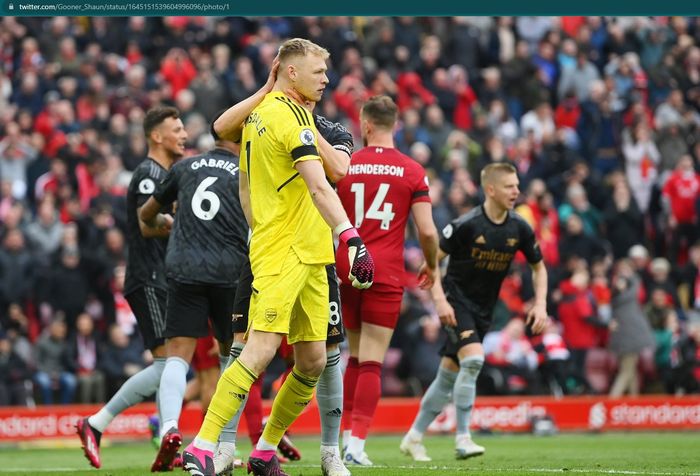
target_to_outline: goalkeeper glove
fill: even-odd
[[[331,145],[336,149],[344,151],[349,155],[352,155],[354,143],[352,134],[342,124],[333,122],[320,115],[314,115],[314,121],[320,135]]]
[[[339,239],[348,246],[348,256],[350,271],[348,277],[353,287],[360,289],[367,289],[372,285],[374,273],[374,263],[370,254],[355,228],[351,226],[349,222],[344,223],[346,224],[341,225],[344,230],[339,233]]]

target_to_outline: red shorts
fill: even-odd
[[[341,284],[340,289],[343,321],[346,328],[352,330],[360,330],[362,323],[366,323],[394,329],[399,317],[403,293],[403,288],[380,283],[374,283],[371,288],[364,290],[359,290],[348,284]]]
[[[214,337],[210,335],[210,336],[198,338],[197,341],[195,351],[192,360],[192,366],[195,371],[199,371],[214,368],[219,368],[219,364],[218,351],[210,355],[211,350],[215,345],[218,350],[218,345]]]

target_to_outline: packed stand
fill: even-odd
[[[492,332],[486,339],[487,365],[479,384],[480,392],[492,394],[698,392],[700,384],[700,251],[698,220],[700,195],[700,18],[525,17],[391,18],[382,17],[228,18],[201,17],[129,18],[2,18],[0,27],[0,405],[103,400],[149,361],[122,293],[125,257],[125,192],[133,169],[147,153],[141,122],[148,107],[165,102],[181,110],[191,155],[210,148],[209,121],[221,107],[244,99],[261,87],[281,40],[295,36],[306,37],[330,50],[329,87],[316,111],[332,120],[345,123],[359,140],[359,110],[364,101],[377,93],[393,96],[401,110],[401,125],[395,135],[397,147],[429,170],[434,219],[439,229],[480,202],[479,169],[494,161],[511,161],[520,173],[522,196],[517,211],[534,226],[550,276],[550,324],[545,335],[532,339],[521,320],[533,292],[524,259],[517,262],[503,286]],[[402,314],[384,369],[385,395],[419,395],[430,382],[437,368],[442,335],[429,295],[415,287],[405,294]],[[409,270],[416,270],[422,261],[415,236],[410,236],[405,255]]]

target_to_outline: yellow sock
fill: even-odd
[[[294,367],[282,386],[273,403],[271,414],[265,426],[262,437],[264,441],[273,445],[278,445],[287,428],[293,423],[312,398],[314,390],[318,381],[318,377],[311,377],[303,374],[295,367]]]
[[[236,359],[227,370],[222,374],[197,437],[205,441],[216,443],[223,428],[230,420],[240,407],[258,376],[243,364],[240,359]]]

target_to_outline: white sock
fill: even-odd
[[[412,441],[418,442],[422,441],[423,437],[423,433],[413,428],[412,428],[408,431],[407,435],[408,439]]]
[[[160,430],[160,438],[162,439],[169,430],[173,428],[177,428],[178,426],[178,420],[169,420],[162,423]]]
[[[266,441],[261,437],[260,437],[258,442],[256,446],[256,449],[260,451],[272,451],[272,450],[276,451],[277,449],[277,445],[270,444],[270,443]]]
[[[342,436],[343,446],[346,447],[348,446],[350,438],[351,438],[351,430],[345,430],[342,432]]]
[[[210,442],[202,439],[196,436],[193,442],[193,443],[195,447],[202,450],[209,451],[213,453],[216,449],[216,443]]]
[[[361,455],[364,450],[365,444],[365,440],[351,435],[348,446],[347,452],[357,456]]]
[[[104,432],[104,431],[109,424],[114,418],[115,416],[110,413],[106,408],[107,407],[102,407],[97,413],[93,415],[88,418],[88,422],[92,427],[100,432]]]

